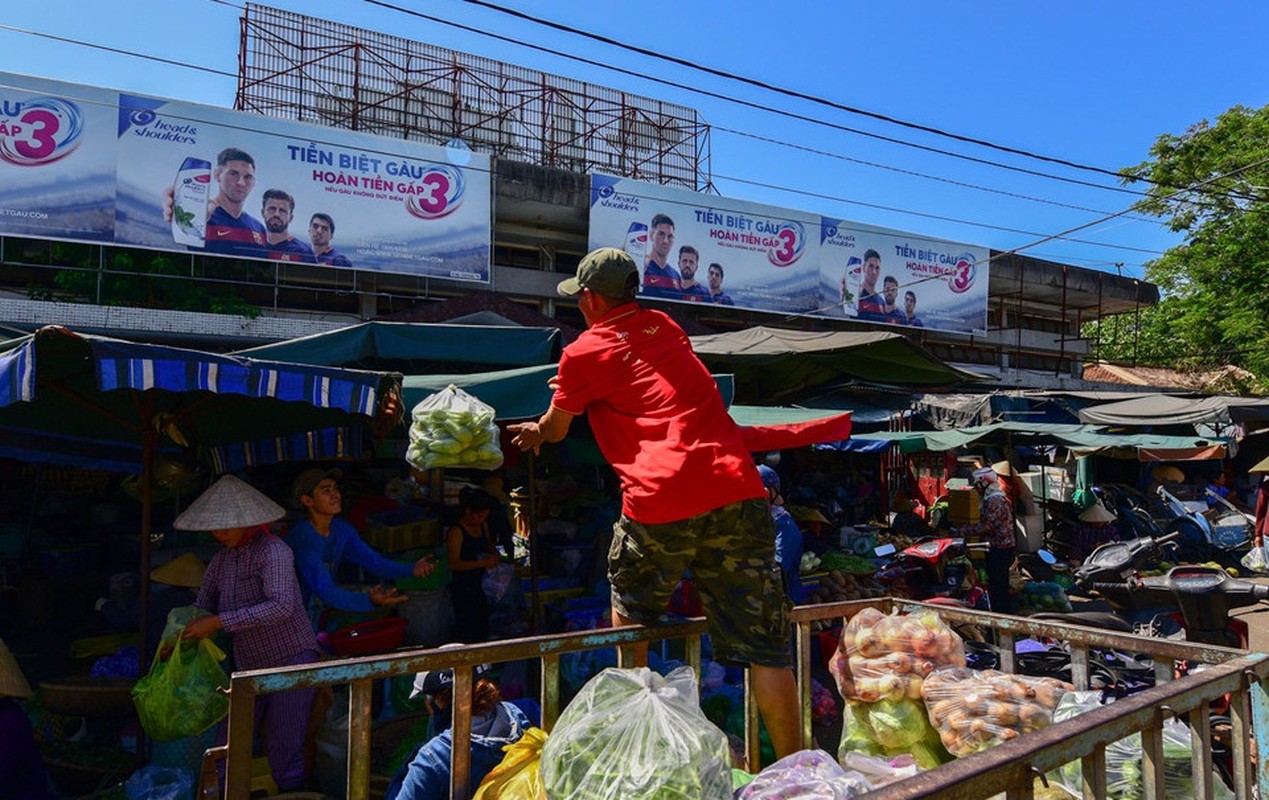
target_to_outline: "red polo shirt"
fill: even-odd
[[[586,414],[601,451],[622,482],[624,515],[647,525],[687,519],[733,502],[766,495],[739,428],[729,416],[713,377],[696,356],[685,333],[666,314],[630,303],[611,310],[564,350],[559,367],[559,383],[551,404],[572,415]]]

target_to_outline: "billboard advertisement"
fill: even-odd
[[[99,242],[153,249],[304,263],[488,283],[490,274],[491,226],[491,183],[488,157],[461,147],[447,148],[286,121],[188,103],[0,74],[0,233]]]
[[[809,313],[818,308],[820,299],[818,251],[819,216],[599,174],[591,175],[589,242],[591,248],[610,246],[626,249],[641,268],[641,295],[680,302],[710,303],[785,313]]]
[[[822,218],[820,225],[821,315],[877,323],[969,333],[985,333],[987,326],[989,251],[981,247],[923,238],[908,233],[862,225],[838,219]]]
[[[640,266],[642,296],[677,302],[710,302],[762,311],[854,319],[870,323],[971,333],[986,331],[988,256],[987,248],[943,241],[837,219],[597,174],[591,176],[589,246],[616,246],[629,252]]]

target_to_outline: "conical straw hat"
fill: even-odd
[[[31,688],[14,657],[4,642],[0,639],[0,696],[5,696],[23,699],[29,698],[32,694]]]
[[[1097,523],[1114,521],[1118,518],[1106,508],[1101,502],[1097,502],[1079,514],[1079,520],[1085,522]]]
[[[225,530],[266,524],[284,516],[286,512],[282,507],[246,483],[230,475],[224,475],[199,497],[174,521],[173,526],[180,530],[206,531]]]
[[[1254,473],[1269,473],[1269,457],[1266,457],[1249,469],[1249,472]]]
[[[1183,482],[1185,479],[1185,475],[1179,468],[1169,465],[1156,467],[1152,471],[1152,476],[1156,482],[1160,483],[1169,482]]]
[[[201,586],[206,567],[204,563],[193,553],[187,553],[157,568],[151,572],[151,580],[172,586],[196,589]]]
[[[1007,476],[1011,476],[1015,475],[1015,471],[1007,460],[1003,460],[993,464],[992,468],[998,475]]]

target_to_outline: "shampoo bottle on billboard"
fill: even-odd
[[[173,187],[173,203],[171,228],[175,243],[198,248],[204,247],[204,242],[209,194],[211,183],[211,162],[199,158],[187,157],[177,172]]]
[[[859,291],[862,280],[862,262],[859,257],[851,256],[848,260],[841,282],[841,300],[843,313],[849,317],[858,317],[858,299]]]
[[[624,247],[624,251],[634,259],[638,267],[642,269],[646,255],[648,239],[648,226],[641,222],[632,222],[629,226]]]

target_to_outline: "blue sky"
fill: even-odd
[[[1269,102],[1262,50],[1269,27],[1269,3],[1242,1],[1200,4],[1170,0],[1104,2],[824,2],[788,0],[778,3],[644,0],[637,4],[551,0],[497,0],[498,4],[655,51],[846,105],[1024,150],[1112,170],[1142,161],[1159,133],[1178,133],[1237,104],[1256,108]],[[276,0],[275,6],[696,107],[711,125],[714,184],[725,195],[1007,251],[1124,209],[1133,199],[1126,194],[1012,172],[802,122],[489,39],[359,0]],[[46,0],[4,4],[0,24],[234,73],[237,61],[240,9],[216,0]],[[968,156],[1104,185],[1115,185],[1111,178],[991,150],[818,106],[553,30],[459,0],[394,0],[396,5],[681,84]],[[224,106],[232,105],[235,80],[0,28],[0,70]],[[1046,258],[1140,276],[1142,263],[1180,240],[1157,223],[1118,219],[1073,235],[1102,244],[1050,241],[1025,251]],[[835,154],[835,158],[736,135],[724,127]]]

